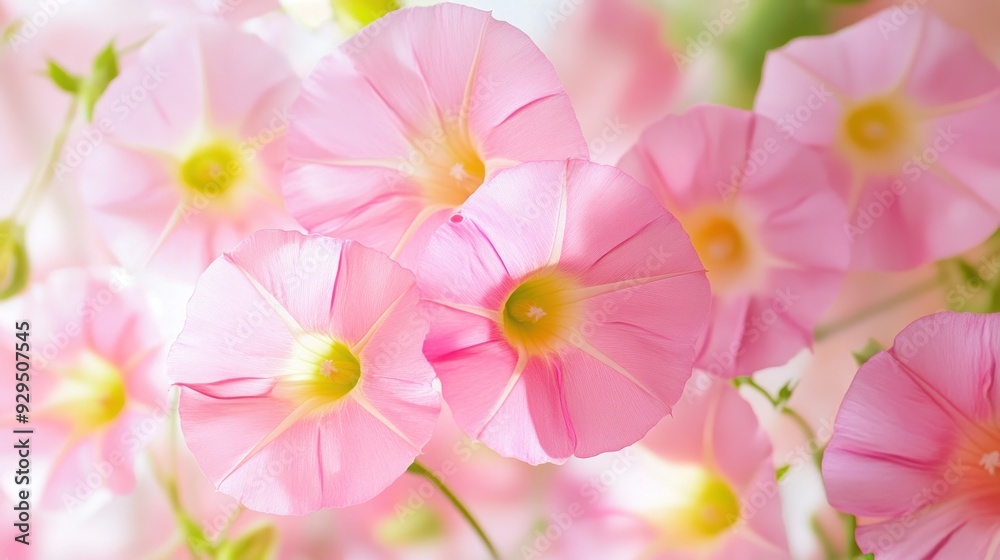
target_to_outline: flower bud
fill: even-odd
[[[0,221],[0,301],[5,300],[21,292],[27,284],[30,276],[30,265],[24,242],[24,228],[11,219]]]

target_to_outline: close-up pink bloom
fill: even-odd
[[[419,266],[418,283],[427,303],[432,328],[423,349],[441,380],[444,395],[461,429],[503,455],[531,463],[562,462],[572,456],[589,457],[634,443],[671,410],[692,371],[695,342],[706,322],[710,294],[703,268],[679,222],[657,204],[651,193],[619,170],[579,160],[527,163],[498,175],[479,190],[432,237]]]
[[[832,35],[797,39],[768,56],[754,110],[777,121],[787,134],[823,152],[828,157],[841,197],[846,200],[852,216],[845,232],[852,245],[852,268],[888,270],[907,269],[968,250],[983,241],[1000,226],[1000,190],[995,188],[995,178],[1000,172],[1000,129],[993,125],[1000,120],[1000,72],[966,34],[947,25],[928,10],[885,10]]]
[[[215,261],[201,277],[188,306],[187,321],[168,357],[169,380],[181,387],[180,414],[185,440],[205,474],[220,491],[234,497],[250,509],[277,514],[303,514],[325,507],[342,507],[369,500],[406,471],[430,436],[439,412],[439,396],[431,383],[435,375],[420,350],[428,324],[418,312],[418,294],[413,274],[378,252],[349,241],[271,230],[260,231]]]
[[[981,315],[945,312],[918,319],[899,333],[890,349],[878,354],[861,367],[838,413],[833,438],[825,453],[823,473],[830,502],[837,509],[860,517],[856,538],[861,550],[881,560],[944,559],[992,560],[1000,557],[1000,374],[1000,314]]]
[[[162,361],[165,354],[167,340],[150,307],[145,293],[125,271],[118,269],[64,269],[53,273],[27,296],[22,313],[28,320],[26,355],[32,357],[29,377],[30,397],[28,418],[35,433],[46,435],[33,438],[32,459],[44,465],[45,475],[32,478],[39,486],[42,507],[79,511],[102,489],[120,495],[131,492],[135,484],[134,463],[148,441],[148,434],[167,414]],[[7,402],[14,403],[15,378],[12,372],[11,382],[4,385]],[[14,321],[5,326],[4,336],[14,341]],[[8,362],[13,371],[15,361],[11,352]]]
[[[844,206],[828,182],[821,159],[794,140],[786,139],[773,122],[746,111],[719,106],[699,106],[680,116],[667,117],[646,130],[635,147],[619,162],[620,167],[653,192],[661,204],[681,221],[706,269],[713,293],[712,317],[700,342],[696,365],[712,374],[730,377],[750,375],[761,369],[784,364],[800,350],[811,347],[815,323],[837,295],[848,260],[848,245],[842,233],[846,218]]]
[[[88,204],[93,208],[95,221],[123,265],[134,267],[149,263],[152,269],[185,279],[193,279],[215,258],[260,227],[295,227],[276,188],[284,156],[283,136],[289,120],[285,110],[297,90],[297,79],[285,58],[258,39],[224,22],[203,22],[196,25],[179,25],[159,32],[143,46],[135,60],[111,84],[96,109],[90,131],[92,139],[81,167],[80,188]],[[68,163],[61,173],[74,173]]]
[[[0,459],[0,509],[7,508],[0,558],[15,560],[595,560],[1000,560],[1000,161],[1000,42],[997,0],[86,0],[0,0],[0,357],[11,376],[0,389],[9,441]]]
[[[587,148],[569,100],[551,64],[523,32],[483,11],[451,4],[442,4],[427,8],[410,8],[391,13],[363,30],[322,61],[304,83],[302,96],[294,104],[283,190],[290,211],[308,231],[350,238],[385,252],[408,267],[414,267],[431,233],[495,171],[526,161],[587,157]]]

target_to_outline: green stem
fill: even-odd
[[[838,560],[838,556],[836,548],[830,538],[823,529],[819,519],[817,516],[813,516],[810,522],[810,526],[821,546],[825,560]]]
[[[768,391],[756,382],[753,378],[748,376],[741,379],[742,384],[751,387],[766,398],[770,402],[773,407],[778,408],[780,404],[776,398]]]
[[[782,405],[780,412],[793,420],[800,428],[809,440],[811,444],[815,442],[817,436],[807,421],[796,411],[786,406]]]
[[[820,469],[822,465],[822,449],[819,444],[817,435],[808,422],[801,415],[778,398],[774,396],[766,389],[759,384],[751,377],[740,378],[740,383],[753,389],[765,397],[771,404],[780,413],[788,417],[801,429],[805,436],[814,460],[814,461]]]
[[[176,425],[179,401],[179,390],[172,392],[168,432],[170,443],[169,460],[171,472],[169,475],[164,474],[157,459],[150,454],[150,462],[155,477],[165,494],[176,522],[183,532],[183,543],[192,558],[199,559],[213,556],[215,543],[210,543],[194,519],[183,506],[178,484],[179,472],[176,450],[179,443]]]
[[[167,501],[170,505],[170,512],[174,514],[174,519],[183,532],[182,536],[184,544],[192,558],[204,558],[203,552],[191,539],[192,529],[200,534],[200,530],[186,510],[181,502],[181,494],[175,479],[166,477],[158,465],[155,458],[150,454],[150,464],[153,468],[153,476],[167,497]],[[199,542],[207,545],[207,541],[202,537]]]
[[[23,193],[14,210],[13,217],[16,223],[26,225],[46,188],[50,184],[70,131],[75,119],[79,106],[78,97],[74,95],[69,107],[68,111],[43,164],[33,175],[30,183]],[[150,38],[146,37],[129,45],[118,51],[118,55],[123,55],[139,48]]]
[[[219,533],[215,544],[218,545],[224,542],[228,537],[233,527],[246,510],[245,506],[238,504],[236,511],[230,516],[225,525]]]
[[[845,526],[847,544],[848,556],[850,558],[856,558],[861,557],[863,553],[857,543],[855,536],[857,525],[857,519],[854,515],[846,514],[841,514],[843,518]]]
[[[883,312],[894,308],[915,298],[940,287],[942,283],[942,279],[939,275],[934,278],[914,286],[844,318],[825,325],[819,326],[815,331],[814,338],[817,343],[841,331],[861,323]]]
[[[70,104],[68,111],[51,147],[44,163],[35,173],[30,184],[25,190],[14,211],[13,217],[16,222],[24,226],[26,225],[46,188],[52,180],[58,161],[63,149],[77,112],[78,104],[75,98]]]
[[[819,470],[822,471],[823,448],[821,447],[816,434],[804,417],[794,410],[782,404],[780,412],[793,420],[800,428],[806,436],[808,445],[814,462]]]
[[[477,534],[489,551],[492,559],[499,560],[500,558],[499,553],[485,532],[466,507],[452,491],[446,486],[444,482],[426,467],[420,463],[416,461],[406,470],[412,474],[424,477],[432,483],[455,507]]]

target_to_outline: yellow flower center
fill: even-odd
[[[857,168],[867,173],[890,173],[897,172],[906,159],[920,147],[919,131],[913,105],[906,100],[896,97],[879,97],[860,102],[848,107],[843,114],[838,142],[841,152]]]
[[[748,276],[752,270],[754,252],[746,231],[746,225],[729,211],[719,208],[703,208],[682,217],[682,221],[691,239],[692,244],[706,270],[712,289],[718,293],[727,291],[733,287],[747,284]]]
[[[181,164],[181,178],[184,184],[192,193],[213,197],[224,196],[230,189],[244,174],[244,164],[236,148],[228,142],[222,141],[214,141],[195,149]]]
[[[735,494],[727,482],[716,476],[707,475],[700,487],[688,511],[689,526],[693,534],[708,538],[716,537],[734,525],[739,519],[739,502]]]
[[[299,355],[294,358],[287,374],[279,385],[278,391],[296,402],[317,399],[331,404],[340,400],[355,388],[361,377],[361,368],[360,361],[345,343],[329,339],[321,339],[317,337],[313,348],[302,347]]]
[[[662,496],[656,495],[661,504],[656,519],[662,529],[662,541],[664,546],[671,548],[696,546],[720,536],[740,521],[740,500],[730,484],[721,476],[700,466],[667,464],[664,468],[663,487],[651,489],[654,494],[662,492]]]
[[[400,3],[396,0],[332,0],[333,11],[339,19],[348,18],[351,22],[344,22],[348,30],[352,33],[391,12],[400,9]]]
[[[428,205],[452,208],[460,207],[468,198],[484,181],[487,174],[486,165],[466,133],[453,126],[418,143],[423,153],[415,157],[424,161],[416,172],[423,187],[423,193]]]
[[[725,217],[715,216],[700,224],[698,228],[692,234],[692,242],[700,258],[709,270],[727,270],[738,269],[745,265],[747,254],[745,243],[741,232],[733,222]]]
[[[92,432],[114,421],[119,415],[126,405],[126,390],[120,371],[111,363],[100,356],[91,352],[85,352],[77,361],[73,367],[64,372],[64,377],[53,395],[52,406],[76,425],[80,432]]]
[[[569,337],[579,322],[581,307],[579,302],[572,297],[572,291],[579,287],[575,280],[564,274],[557,272],[546,272],[522,282],[508,297],[502,309],[502,325],[504,332],[511,344],[524,350],[531,355],[541,355],[555,351],[563,341]]]

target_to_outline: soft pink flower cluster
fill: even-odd
[[[614,166],[597,163],[555,68],[522,30],[473,8],[442,4],[394,11],[343,43],[300,82],[283,53],[223,19],[171,25],[145,42],[97,104],[93,123],[111,123],[79,171],[81,191],[101,234],[119,261],[196,282],[181,330],[165,359],[168,381],[179,388],[180,422],[186,444],[213,487],[253,510],[289,516],[369,502],[411,467],[435,431],[443,399],[462,432],[500,454],[535,466],[619,451],[641,441],[649,476],[665,484],[640,504],[622,500],[585,522],[600,525],[601,515],[626,518],[629,552],[645,558],[790,559],[779,501],[748,508],[755,492],[775,478],[771,443],[731,380],[784,364],[813,344],[818,321],[837,296],[847,270],[907,270],[972,249],[1000,228],[1000,71],[963,35],[923,9],[902,26],[885,27],[885,11],[829,36],[797,39],[768,56],[754,111],[705,104],[651,122]],[[832,506],[859,519],[858,545],[880,559],[1000,559],[1000,316],[945,313],[919,320],[861,368],[841,409],[822,469]],[[30,300],[37,307],[57,292],[66,307],[37,311],[39,332],[68,343],[36,375],[41,420],[66,437],[52,452],[47,499],[65,496],[97,461],[124,465],[100,484],[121,494],[134,486],[133,460],[145,442],[121,436],[169,407],[156,386],[169,338],[158,332],[141,298],[115,297],[94,323],[62,317],[115,290],[108,274],[55,274]],[[589,540],[562,544],[576,558]]]

